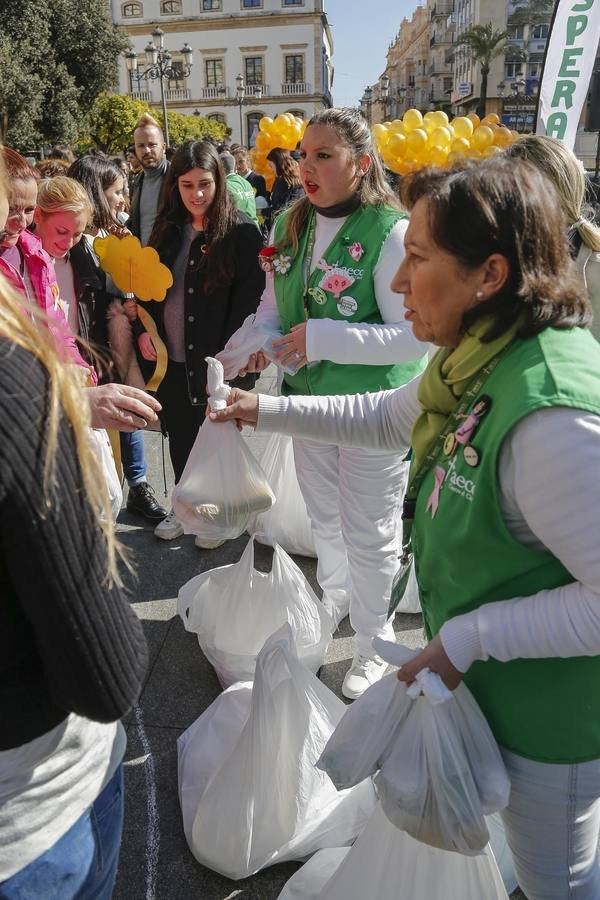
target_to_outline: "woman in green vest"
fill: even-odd
[[[404,513],[405,552],[413,552],[428,644],[415,660],[400,669],[399,678],[409,684],[424,666],[439,673],[451,689],[464,679],[486,716],[502,750],[512,783],[511,799],[503,817],[520,884],[529,900],[596,900],[600,895],[600,553],[600,348],[587,328],[591,313],[584,286],[569,254],[560,202],[551,182],[527,161],[496,158],[452,172],[426,170],[404,181],[401,193],[412,215],[405,239],[406,255],[392,283],[401,294],[415,335],[441,347],[422,376],[399,390],[362,397],[259,397],[233,392],[232,406],[219,417],[257,423],[262,431],[281,431],[310,439],[399,451],[412,444],[412,461]]]
[[[403,319],[402,300],[389,289],[401,253],[407,222],[397,197],[389,189],[366,122],[356,109],[328,109],[311,117],[302,140],[299,167],[306,196],[280,215],[275,223],[265,291],[255,318],[283,331],[278,358],[287,368],[282,387],[284,394],[340,394],[375,391],[404,384],[424,368],[426,347],[415,339]],[[342,687],[345,696],[354,699],[384,673],[386,666],[374,653],[371,640],[376,636],[394,638],[387,614],[392,582],[397,564],[399,515],[407,468],[395,452],[341,448],[337,442],[318,444],[313,441],[296,440],[294,450],[298,479],[311,521],[318,561],[317,576],[325,604],[337,622],[348,612],[356,637],[355,655]],[[256,360],[251,358],[248,367],[255,368]]]

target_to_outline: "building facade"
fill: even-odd
[[[119,91],[158,107],[161,103],[160,82],[143,75],[148,67],[145,50],[157,25],[164,33],[164,46],[171,52],[173,77],[163,81],[167,108],[185,114],[198,114],[223,122],[231,131],[231,141],[252,146],[260,118],[290,112],[302,118],[308,118],[318,109],[332,105],[331,89],[333,73],[331,61],[333,44],[323,0],[112,0],[113,22],[129,36],[131,47],[138,57],[138,71],[132,76],[123,58],[120,63]],[[193,64],[188,76],[181,50],[187,42],[191,47]]]
[[[371,115],[373,123],[401,118],[406,109],[414,107],[426,110],[429,104],[430,88],[430,16],[426,7],[418,5],[410,20],[403,18],[398,33],[389,46],[385,70],[382,74],[389,78],[388,97],[384,98],[381,88],[381,81],[372,86],[372,110]]]
[[[453,115],[462,115],[475,111],[479,103],[481,94],[481,72],[479,63],[475,60],[469,47],[462,46],[457,43],[463,33],[475,25],[491,23],[497,31],[505,31],[507,24],[507,4],[493,0],[454,0],[454,10],[449,12],[448,21],[454,25],[453,76],[453,89],[451,95],[451,110]],[[487,112],[499,112],[500,104],[498,96],[497,85],[503,81],[504,73],[504,58],[502,54],[493,60],[489,71],[487,95],[488,99]]]

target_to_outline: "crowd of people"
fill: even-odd
[[[0,897],[110,898],[116,874],[123,812],[122,768],[125,738],[119,721],[139,695],[147,659],[143,632],[125,597],[132,561],[124,557],[113,528],[117,506],[107,487],[110,466],[121,468],[128,485],[127,510],[152,522],[157,539],[174,540],[184,532],[174,513],[161,505],[147,479],[143,429],[162,428],[177,484],[207,410],[206,359],[221,351],[249,317],[280,333],[272,349],[283,376],[277,398],[250,392],[269,360],[258,350],[240,367],[227,408],[210,416],[292,435],[296,472],[312,527],[323,604],[337,622],[349,613],[356,648],[341,691],[356,700],[385,673],[386,665],[373,649],[373,638],[392,639],[398,561],[415,566],[427,646],[397,674],[408,685],[424,667],[440,674],[451,690],[464,679],[491,726],[512,781],[511,799],[502,815],[520,886],[530,900],[595,900],[600,894],[600,713],[594,682],[600,666],[600,497],[594,473],[600,462],[600,351],[593,309],[600,321],[600,232],[585,204],[585,172],[570,150],[552,138],[527,135],[496,158],[414,173],[392,189],[365,120],[356,109],[319,111],[309,121],[297,153],[273,149],[273,190],[251,169],[248,149],[189,139],[169,154],[158,122],[144,114],[121,158],[91,151],[77,158],[63,145],[36,166],[8,146],[1,149],[0,218],[0,495],[3,511],[0,542],[3,623],[1,631]],[[157,328],[152,333],[100,264],[94,239],[132,234],[156,252],[173,277],[164,301],[144,305]],[[154,397],[144,389],[159,354],[158,339],[166,346],[167,368]],[[111,442],[113,453],[99,455],[91,433]],[[218,545],[196,539],[202,551]]]

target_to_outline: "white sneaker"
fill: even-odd
[[[214,549],[220,546],[225,543],[225,539],[215,540],[203,539],[196,535],[195,540],[195,544],[197,548],[204,549]]]
[[[356,653],[354,657],[350,668],[346,674],[342,687],[342,694],[349,699],[356,699],[362,695],[366,689],[376,682],[381,679],[385,672],[388,664],[378,656],[369,658]]]
[[[173,540],[183,535],[184,531],[183,527],[175,515],[175,514],[172,508],[169,513],[154,529],[154,535],[158,538],[164,540]]]

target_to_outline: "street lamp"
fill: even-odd
[[[164,46],[164,32],[157,26],[152,33],[152,40],[145,46],[146,62],[146,68],[141,72],[139,71],[137,53],[131,48],[125,54],[125,58],[131,86],[134,78],[138,80],[138,87],[141,79],[146,78],[153,80],[159,80],[164,124],[164,131],[165,143],[169,146],[169,132],[164,83],[165,79],[175,79],[179,73],[173,68],[172,55]],[[186,41],[180,51],[183,58],[183,76],[188,78],[193,64],[193,49]]]
[[[240,143],[244,144],[243,126],[242,111],[242,107],[247,100],[261,102],[263,88],[262,84],[250,85],[245,84],[243,75],[239,74],[235,77],[236,83],[236,101],[239,107],[239,117],[240,139]],[[253,88],[252,93],[247,97],[247,88]]]
[[[360,102],[361,111],[366,120],[369,125],[371,124],[371,108],[373,92],[371,87],[367,86],[364,91],[363,95]]]
[[[380,78],[379,82],[381,103],[383,108],[383,117],[386,121],[388,117],[388,104],[391,104],[392,100],[389,93],[390,79],[388,75],[385,72]]]
[[[517,109],[516,116],[516,131],[520,133],[525,130],[525,122],[522,121],[521,112],[521,103],[525,93],[526,82],[522,79],[518,79],[512,82],[511,88],[513,92],[513,98]],[[521,123],[522,128],[518,127]]]

